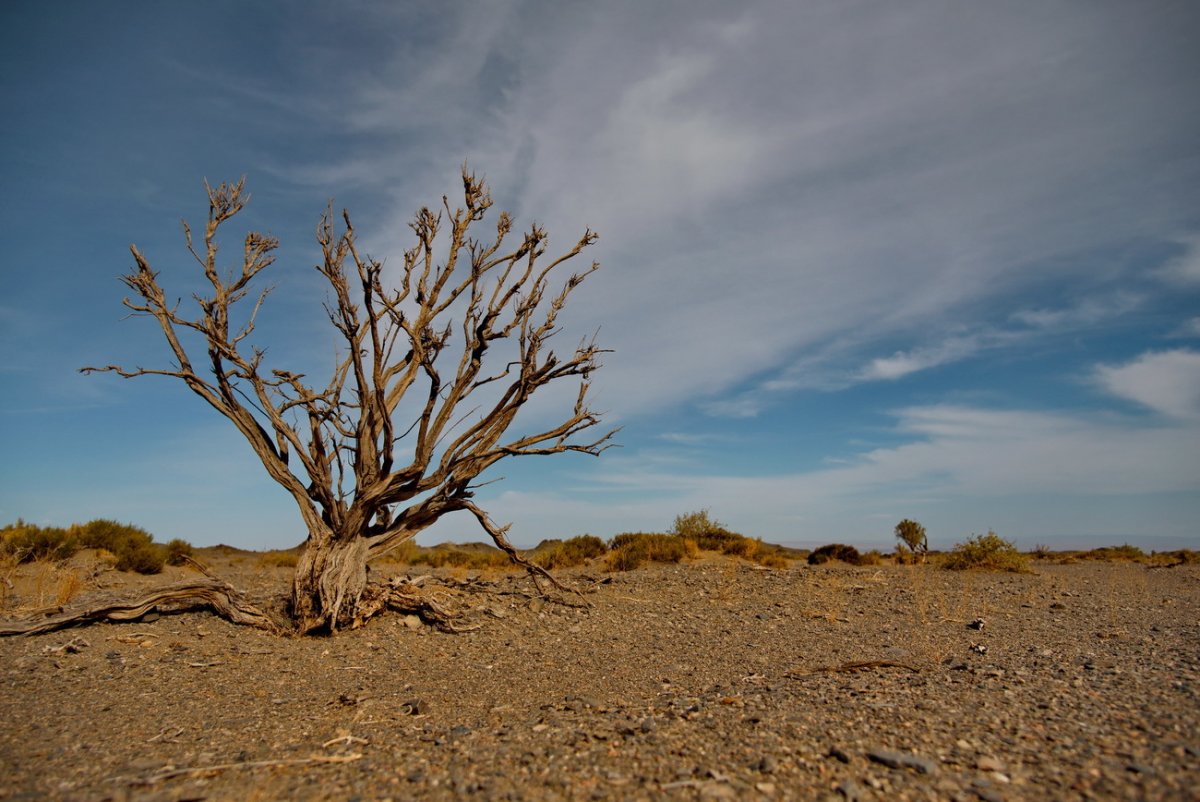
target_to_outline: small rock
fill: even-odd
[[[767,774],[775,772],[778,767],[778,762],[772,755],[764,755],[761,759],[756,762],[753,767],[760,772]]]
[[[404,626],[411,630],[416,630],[421,628],[422,624],[420,617],[414,614],[404,615],[402,619]]]
[[[889,750],[875,748],[867,750],[868,759],[894,769],[905,768],[911,768],[922,774],[933,774],[936,770],[936,765],[933,761],[916,755]]]
[[[656,727],[656,723],[653,717],[648,716],[641,721],[640,726],[641,733],[648,734],[654,731]]]
[[[837,746],[832,746],[827,753],[829,757],[832,757],[845,764],[849,764],[851,759],[849,754]]]
[[[859,802],[862,798],[863,792],[860,786],[852,779],[847,779],[839,783],[836,789],[839,794],[848,802]]]
[[[984,619],[980,618],[976,618],[967,625],[969,629],[978,630],[982,630],[985,625]]]
[[[979,644],[972,644],[970,647],[970,651],[974,653],[982,655],[987,653],[988,649],[987,645]]]
[[[976,762],[976,768],[981,771],[988,772],[1000,772],[1004,771],[1004,766],[996,758],[986,756],[979,758]]]
[[[472,732],[471,728],[461,724],[453,726],[450,731],[452,735],[459,737],[468,735]]]

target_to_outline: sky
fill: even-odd
[[[257,334],[275,366],[328,371],[334,359],[312,233],[326,203],[350,210],[367,252],[393,263],[409,245],[411,214],[455,191],[463,162],[488,178],[497,204],[524,226],[540,221],[563,251],[589,226],[601,236],[588,254],[601,263],[563,313],[562,348],[593,332],[609,352],[593,381],[594,402],[621,444],[597,458],[575,454],[497,464],[477,498],[520,546],[557,536],[667,530],[678,514],[704,508],[734,531],[808,547],[834,541],[887,550],[903,517],[924,523],[934,549],[992,530],[1023,548],[1133,543],[1147,549],[1200,548],[1200,56],[1200,6],[1191,2],[568,2],[84,2],[0,4],[0,277],[1,520],[57,525],[103,517],[132,522],[165,539],[275,549],[304,539],[300,515],[229,424],[174,380],[79,374],[82,365],[169,366],[165,345],[152,320],[125,317],[121,282],[135,242],[186,305],[199,277],[184,248],[179,221],[205,219],[204,184],[245,178],[253,201],[232,224],[230,247],[251,227],[283,241]],[[485,540],[473,519],[448,516],[420,542]],[[535,420],[570,412],[557,395],[530,411]]]

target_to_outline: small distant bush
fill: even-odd
[[[563,541],[555,540],[545,541],[537,546],[529,556],[534,563],[546,569],[566,568],[583,564],[594,558],[605,555],[608,550],[602,539],[592,535],[580,535]]]
[[[183,565],[190,558],[194,556],[194,550],[191,544],[182,539],[176,538],[168,542],[165,547],[166,551],[166,564],[174,566]]]
[[[671,534],[645,533],[623,533],[614,537],[610,543],[605,565],[609,571],[627,571],[638,567],[647,562],[677,563],[687,557],[695,555],[697,547],[693,541]]]
[[[883,555],[878,549],[874,549],[860,554],[858,558],[857,564],[863,566],[874,566],[883,564]]]
[[[19,563],[38,561],[56,561],[68,559],[81,548],[76,531],[54,527],[41,527],[26,523],[21,519],[0,529],[0,549]]]
[[[1200,563],[1200,552],[1188,549],[1177,550],[1164,552],[1153,552],[1151,556],[1151,560],[1158,565],[1187,565]]]
[[[1079,559],[1111,562],[1146,562],[1147,556],[1140,548],[1127,544],[1119,546],[1095,548],[1077,555]]]
[[[511,561],[507,554],[496,548],[481,548],[473,547],[469,549],[459,547],[454,544],[440,544],[440,545],[424,550],[412,558],[411,565],[428,565],[433,568],[451,567],[478,570],[489,568],[504,568],[511,565]]]
[[[1029,552],[1029,556],[1036,560],[1044,560],[1048,559],[1052,556],[1052,552],[1049,547],[1043,544],[1038,544]]]
[[[808,564],[817,565],[832,561],[839,561],[854,565],[858,565],[861,557],[858,551],[855,547],[844,544],[835,543],[823,546],[811,552],[807,559]]]
[[[257,562],[260,567],[274,567],[293,568],[298,564],[300,552],[300,549],[282,549],[280,550],[270,550],[262,553],[259,557]]]
[[[167,559],[167,553],[165,548],[150,541],[133,541],[124,547],[122,551],[116,554],[116,562],[114,566],[117,570],[145,574],[156,574],[161,572]]]
[[[407,540],[398,545],[379,558],[382,561],[399,564],[412,564],[414,559],[421,552],[421,548],[414,540]]]
[[[1027,570],[1027,556],[1019,552],[1013,544],[997,535],[994,531],[990,531],[985,535],[976,535],[964,542],[956,545],[943,562],[943,567],[952,570],[977,569],[1022,572]]]
[[[924,563],[928,549],[928,542],[925,527],[918,522],[908,519],[903,519],[894,527],[894,534],[898,541],[897,556],[899,562]]]

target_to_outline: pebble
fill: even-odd
[[[936,764],[930,760],[913,754],[877,748],[871,748],[866,751],[868,759],[894,769],[911,768],[922,774],[933,774],[936,770]]]
[[[858,802],[862,799],[863,791],[861,787],[852,779],[846,779],[839,783],[836,789],[839,794],[848,802]]]

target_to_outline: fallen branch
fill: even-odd
[[[46,616],[33,616],[20,620],[0,624],[0,636],[43,634],[77,625],[102,621],[134,621],[163,606],[177,612],[186,610],[207,609],[233,623],[276,633],[281,631],[281,627],[263,612],[248,603],[241,594],[228,584],[216,578],[209,578],[204,580],[183,582],[156,590],[148,595],[132,601],[110,601],[104,604],[79,610],[61,612]]]
[[[797,670],[789,671],[785,676],[793,677],[806,676],[821,673],[850,673],[881,668],[903,668],[915,673],[920,673],[920,668],[905,663],[882,660],[880,661],[861,661],[849,662],[836,666],[825,666],[805,671]]]
[[[170,779],[189,776],[195,777],[230,770],[235,770],[321,764],[343,764],[358,761],[364,756],[359,753],[351,753],[346,755],[328,756],[317,756],[306,758],[238,762],[199,767],[164,769],[142,778],[120,777],[111,778],[110,781],[136,785],[151,785]]]

